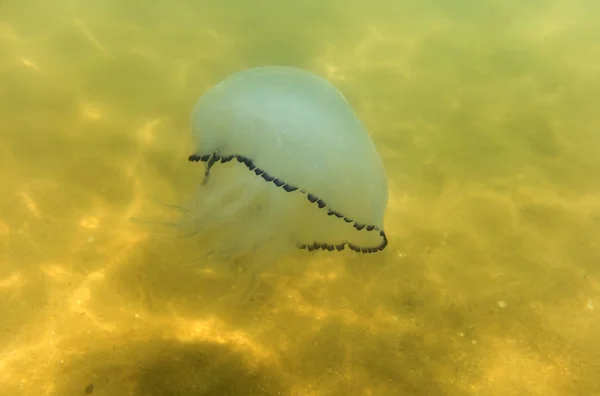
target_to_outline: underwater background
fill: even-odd
[[[600,4],[597,0],[475,1],[412,0],[408,1],[228,1],[2,0],[0,4],[0,391],[3,396],[149,395],[600,395],[600,43]],[[130,221],[148,215],[156,201],[176,203],[201,181],[203,169],[186,161],[191,151],[189,117],[196,98],[222,78],[241,69],[271,64],[301,67],[324,75],[344,93],[372,136],[388,171],[390,196],[384,224],[390,245],[381,253],[370,255],[298,252],[281,268],[266,269],[259,291],[241,310],[221,301],[236,285],[236,272],[202,263],[202,243]]]

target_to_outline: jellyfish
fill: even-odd
[[[196,150],[189,157],[190,163],[205,164],[204,173],[180,221],[180,225],[188,228],[201,237],[204,247],[218,253],[220,260],[226,261],[241,257],[248,263],[253,276],[285,254],[293,250],[337,252],[347,250],[360,254],[372,254],[384,250],[388,243],[383,223],[388,197],[387,178],[383,162],[365,128],[341,92],[325,78],[306,70],[279,66],[268,66],[248,69],[230,75],[203,94],[194,106],[191,117],[192,135]]]

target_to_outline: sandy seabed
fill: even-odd
[[[599,10],[587,1],[520,6],[515,2],[448,7],[435,2],[393,3],[267,3],[249,10],[235,3],[221,5],[157,2],[143,8],[117,3],[64,1],[64,8],[39,3],[0,2],[0,266],[0,387],[3,395],[316,395],[600,395],[600,247],[599,125],[600,55],[597,49]],[[228,303],[243,274],[203,258],[201,240],[176,236],[131,222],[130,218],[148,214],[157,197],[171,203],[185,198],[204,171],[186,161],[190,148],[188,118],[194,101],[206,89],[232,71],[264,64],[284,64],[307,68],[326,76],[344,92],[371,133],[387,167],[391,194],[385,224],[391,245],[381,254],[367,255],[298,252],[264,273],[257,294],[241,307]]]

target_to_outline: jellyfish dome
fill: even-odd
[[[229,76],[202,95],[195,105],[191,118],[192,132],[197,151],[189,157],[189,161],[205,163],[204,179],[198,188],[186,220],[195,229],[209,236],[213,242],[241,253],[250,252],[256,249],[275,250],[298,248],[309,250],[341,251],[347,248],[360,253],[375,253],[383,250],[388,242],[382,225],[388,199],[387,177],[383,163],[365,128],[339,90],[325,79],[308,71],[289,67],[268,66],[244,70]]]

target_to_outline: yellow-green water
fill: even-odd
[[[300,1],[24,1],[0,1],[0,394],[4,395],[178,395],[600,395],[600,62],[600,8],[596,1]],[[185,161],[190,151],[188,119],[193,103],[203,91],[231,72],[268,63],[303,67],[325,75],[344,92],[372,134],[389,172],[390,198],[385,224],[391,244],[381,255],[300,254],[292,258],[294,269],[267,271],[256,297],[242,310],[218,302],[235,286],[235,273],[202,265],[197,241],[160,235],[128,219],[146,213],[147,202],[181,200],[203,171]]]

